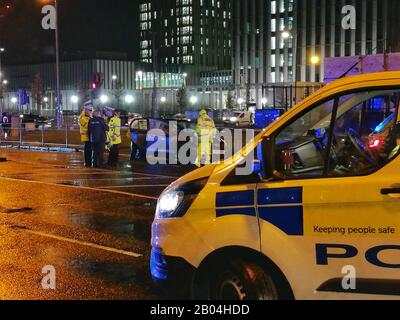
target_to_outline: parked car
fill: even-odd
[[[22,124],[24,125],[28,123],[34,123],[36,129],[41,128],[52,128],[54,123],[54,119],[52,119],[45,117],[33,114],[24,114],[22,120]]]
[[[241,127],[250,126],[254,124],[254,115],[252,112],[248,111],[235,111],[223,117],[223,123],[229,126]]]
[[[171,144],[171,139],[177,139],[176,135],[171,136],[171,125],[177,124],[176,130],[177,134],[186,129],[196,129],[196,124],[190,121],[186,120],[165,119],[145,118],[141,118],[135,119],[130,123],[130,130],[132,142],[131,144],[132,158],[137,159],[144,158],[148,149],[155,141],[159,141],[159,139],[166,139],[165,143],[166,149],[157,151],[167,154],[171,151],[169,147]],[[156,137],[149,134],[149,131],[156,129],[161,130],[165,134]],[[181,144],[182,145],[187,142],[178,142],[178,150]]]

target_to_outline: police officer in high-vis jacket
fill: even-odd
[[[198,154],[197,159],[195,164],[199,167],[202,165],[206,165],[211,163],[212,149],[212,145],[214,137],[216,133],[216,129],[214,121],[209,117],[206,110],[202,109],[200,112],[196,130],[199,139]]]
[[[109,156],[108,165],[111,167],[116,167],[118,163],[119,157],[119,147],[122,142],[121,135],[121,124],[120,113],[115,111],[116,110],[110,107],[105,108],[105,113],[108,119],[108,123],[109,129],[108,134],[109,152]]]
[[[92,163],[92,151],[91,142],[89,141],[88,130],[88,125],[91,118],[94,110],[92,101],[88,101],[84,103],[84,108],[79,118],[79,124],[80,128],[81,142],[84,143],[84,163],[85,167],[91,167]]]

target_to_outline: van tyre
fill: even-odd
[[[236,260],[225,263],[220,267],[211,280],[210,287],[210,293],[211,299],[220,300],[278,300],[279,298],[278,291],[275,282],[268,272],[258,265],[253,263],[240,260]]]

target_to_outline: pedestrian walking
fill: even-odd
[[[84,163],[85,167],[91,167],[92,165],[92,151],[91,142],[89,141],[88,130],[88,125],[93,113],[93,106],[92,101],[88,101],[84,104],[84,108],[79,118],[79,124],[80,128],[81,142],[84,143]]]
[[[5,113],[3,113],[2,118],[2,127],[4,135],[4,139],[7,140],[11,130],[11,126],[9,114]]]
[[[100,111],[96,111],[93,114],[93,118],[89,122],[88,127],[88,131],[89,141],[91,142],[92,152],[92,168],[104,167],[104,155],[106,140],[106,135],[109,130],[108,126],[104,120]]]

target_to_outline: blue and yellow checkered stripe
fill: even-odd
[[[261,189],[257,191],[251,190],[217,193],[216,198],[216,214],[217,218],[225,216],[234,215],[257,216],[256,206],[257,206],[259,218],[277,227],[288,235],[295,236],[300,236],[304,235],[303,206],[303,190],[300,186],[293,188],[285,188]]]

